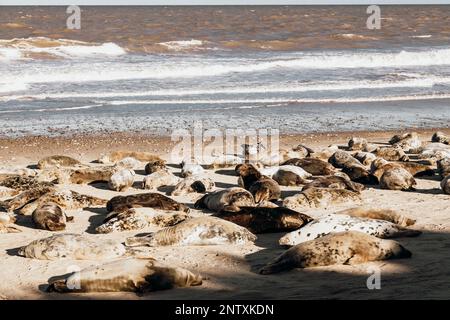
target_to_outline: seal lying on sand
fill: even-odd
[[[152,259],[137,259],[130,258],[86,268],[80,271],[65,275],[49,279],[49,285],[46,292],[52,292],[54,291],[62,293],[71,292],[111,292],[128,291],[142,293],[158,290],[170,289],[176,287],[182,287],[197,286],[202,284],[202,277],[182,268],[170,267],[159,263]]]
[[[333,233],[347,231],[357,231],[381,238],[410,237],[418,236],[422,233],[419,231],[407,229],[387,221],[367,218],[353,217],[341,214],[329,214],[313,221],[297,230],[291,232],[282,237],[279,241],[279,245],[294,245],[321,237]]]
[[[19,211],[20,214],[25,215],[30,215],[40,206],[44,205],[48,203],[54,203],[61,207],[61,209],[66,210],[76,210],[93,207],[100,207],[104,206],[107,202],[107,200],[95,197],[82,194],[70,190],[62,189],[49,192],[43,195],[36,200],[23,206]]]
[[[355,231],[348,231],[328,235],[320,238],[302,243],[291,248],[286,251],[259,271],[260,274],[270,274],[293,269],[294,268],[302,268],[335,265],[352,265],[372,261],[400,258],[410,258],[412,254],[397,242],[392,240],[385,240],[363,233]]]
[[[5,212],[0,212],[0,234],[9,233],[17,233],[22,232],[21,230],[17,228],[12,225],[16,220],[13,216]]]
[[[378,147],[374,152],[374,154],[378,157],[380,157],[388,161],[409,161],[409,158],[401,148],[397,147]]]
[[[181,176],[185,178],[186,177],[194,175],[199,175],[204,173],[205,172],[204,168],[200,165],[196,163],[191,163],[184,161],[183,161],[180,166],[181,166]]]
[[[2,186],[0,186],[0,199],[5,198],[9,198],[18,195],[20,192],[21,191],[10,188]]]
[[[437,166],[438,172],[440,176],[442,179],[450,175],[450,158],[445,158],[443,159],[442,159],[437,162]]]
[[[442,190],[447,194],[450,194],[450,176],[448,176],[442,180],[440,185],[441,185]]]
[[[83,167],[84,165],[79,161],[73,158],[67,156],[56,155],[52,156],[46,157],[40,160],[37,164],[37,168],[42,170],[43,169],[53,168],[76,167]]]
[[[177,184],[180,180],[181,179],[177,177],[172,173],[166,169],[162,170],[159,170],[152,173],[144,177],[142,185],[143,189],[152,190],[157,190],[157,188],[164,186],[172,186]]]
[[[338,214],[342,214],[354,217],[366,218],[384,220],[388,221],[401,226],[406,227],[414,224],[417,221],[400,214],[394,210],[386,209],[377,209],[369,208],[358,207],[342,210],[335,213]]]
[[[195,204],[195,208],[200,209],[208,209],[212,211],[218,212],[225,211],[230,211],[234,212],[240,210],[240,207],[251,206],[255,206],[255,201],[253,195],[248,191],[242,188],[236,187],[231,188],[217,191],[207,194],[198,200]]]
[[[328,207],[333,205],[346,204],[353,204],[361,202],[361,198],[360,194],[355,192],[343,189],[329,188],[316,188],[312,187],[295,195],[290,197],[286,197],[283,201],[283,206],[293,210],[300,211],[304,209],[311,208],[323,208]]]
[[[350,178],[353,181],[361,183],[366,183],[375,184],[378,182],[371,175],[370,171],[362,164],[355,158],[348,153],[340,150],[333,154],[333,155],[329,160],[330,163],[337,168],[342,168],[342,172],[346,173]]]
[[[450,144],[450,137],[449,137],[442,132],[438,131],[433,134],[431,141],[433,142],[445,144]]]
[[[10,176],[0,179],[0,186],[20,191],[24,191],[37,188],[50,187],[54,186],[54,182],[41,181],[34,177],[26,177],[18,175],[13,175],[15,176]]]
[[[164,160],[158,159],[160,160],[156,160],[148,162],[145,167],[145,172],[148,176],[149,175],[155,172],[167,169],[166,164]]]
[[[281,191],[280,187],[276,181],[268,177],[262,177],[261,179],[255,182],[250,186],[249,190],[254,197],[256,203],[260,203],[264,201],[277,201],[281,196]]]
[[[113,163],[115,163],[125,158],[129,157],[133,158],[142,162],[151,162],[149,161],[163,160],[158,156],[157,156],[148,152],[144,152],[122,151],[115,151],[106,155],[102,155],[98,161],[98,162],[106,164]]]
[[[422,166],[427,167],[419,164],[415,168],[411,166],[405,167],[399,163],[388,163],[382,160],[375,160],[372,164],[372,168],[374,169],[373,174],[379,181],[380,187],[384,189],[395,190],[413,190],[417,184],[413,176],[409,170],[414,171],[423,169]],[[434,175],[434,170],[429,169],[433,172]],[[408,170],[405,168],[410,168]]]
[[[306,215],[290,209],[281,207],[270,208],[264,207],[241,207],[239,212],[228,212],[224,211],[216,216],[246,228],[251,232],[255,234],[264,233],[283,232],[295,230],[301,227],[314,219]]]
[[[245,228],[226,220],[214,217],[200,217],[186,220],[174,226],[163,229],[144,237],[133,237],[127,238],[125,244],[128,246],[162,246],[207,245],[242,244],[255,241],[257,237]]]
[[[186,213],[179,211],[155,210],[151,208],[133,208],[120,213],[114,212],[109,213],[105,219],[102,225],[96,228],[96,233],[109,233],[118,231],[139,230],[151,226],[167,227],[172,226],[180,222],[185,220],[190,217]]]
[[[311,182],[307,184],[303,187],[302,191],[305,191],[310,188],[330,188],[345,189],[350,190],[355,192],[359,192],[365,189],[365,186],[359,183],[350,180],[340,176],[336,176],[325,176],[319,177],[315,179]]]
[[[376,178],[380,179],[384,171],[395,167],[402,168],[408,171],[411,175],[416,177],[425,176],[431,176],[435,175],[435,170],[431,166],[422,164],[415,162],[389,162],[381,158],[378,158],[372,162],[371,169],[372,173]]]
[[[296,166],[288,165],[280,166],[276,172],[272,175],[272,179],[276,181],[279,185],[284,186],[296,186],[304,184],[310,181],[306,179],[309,179],[312,175],[301,168]]]
[[[32,220],[36,227],[41,229],[53,231],[60,231],[66,229],[66,222],[73,221],[73,217],[68,217],[59,206],[53,203],[48,203],[38,207],[32,214]]]
[[[5,201],[0,202],[0,207],[8,211],[8,212],[12,212],[23,207],[25,205],[35,200],[48,193],[57,190],[53,187],[40,187],[36,188],[32,188],[26,191],[21,192],[21,193],[14,197]]]
[[[450,158],[450,146],[446,144],[440,143],[430,143],[424,147],[418,156],[419,159],[426,159],[439,160],[445,158]]]
[[[96,260],[117,258],[126,254],[126,248],[119,242],[114,240],[98,239],[84,235],[72,234],[60,234],[33,241],[29,244],[19,249],[18,254],[27,258],[30,258],[44,260],[58,260],[62,259],[81,260]]]
[[[348,141],[348,150],[353,151],[360,151],[365,150],[368,144],[367,140],[363,138],[353,137]]]
[[[172,196],[177,196],[184,195],[190,193],[203,193],[212,191],[215,187],[215,183],[212,179],[202,176],[190,176],[177,183],[174,189],[171,193]]]
[[[131,169],[123,169],[121,170],[116,172],[111,176],[109,182],[108,180],[108,185],[111,190],[117,191],[121,192],[126,190],[132,186],[134,182],[135,178],[135,172]]]
[[[400,147],[403,151],[408,152],[414,152],[418,150],[421,146],[421,142],[417,133],[415,132],[409,132],[411,133],[407,133],[393,136],[389,141],[389,143],[395,147]]]
[[[291,159],[283,163],[282,165],[293,165],[298,166],[302,168],[306,171],[313,175],[333,175],[336,170],[332,165],[327,162],[323,161],[319,159],[311,158],[298,159],[294,158],[296,159]]]
[[[176,201],[170,198],[158,193],[140,193],[142,194],[137,194],[125,196],[117,196],[108,201],[106,205],[107,211],[109,212],[113,211],[118,212],[122,212],[132,208],[148,207],[152,208],[168,210],[189,212],[189,208],[183,204]]]
[[[215,157],[214,157],[211,162],[212,163],[205,165],[206,169],[214,169],[224,168],[235,167],[235,166],[243,163],[243,159],[237,156],[233,155],[223,155]]]
[[[376,155],[370,152],[364,152],[360,151],[360,152],[353,153],[352,156],[359,161],[365,166],[370,166],[372,162],[373,161],[377,158]]]

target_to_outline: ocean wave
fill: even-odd
[[[201,47],[203,45],[203,41],[194,39],[190,39],[192,40],[187,40],[173,41],[157,43],[157,44],[165,47],[170,50],[177,51],[191,50],[195,48]]]
[[[96,104],[94,105],[78,106],[74,107],[70,107],[50,108],[28,109],[20,109],[6,110],[2,110],[1,109],[0,114],[11,113],[32,112],[60,111],[69,111],[76,110],[91,109],[97,107],[103,106],[103,104]]]
[[[77,58],[96,55],[115,56],[126,54],[126,51],[115,43],[92,43],[74,40],[62,39],[52,39],[44,37],[32,37],[30,38],[22,39],[0,40],[0,60],[26,59],[37,54],[46,55],[50,57],[67,58]]]
[[[171,96],[194,96],[224,94],[247,94],[270,93],[296,93],[320,91],[347,91],[365,89],[381,89],[404,88],[432,88],[437,85],[445,85],[450,84],[450,77],[443,77],[430,76],[394,81],[373,80],[375,81],[332,81],[311,83],[283,84],[275,86],[265,86],[239,87],[200,89],[177,89],[149,90],[129,92],[89,92],[75,93],[71,92],[61,93],[47,93],[19,95],[8,95],[0,98],[1,101],[24,100],[67,99],[80,98],[107,98],[130,97]],[[15,87],[10,86],[11,91],[23,90],[19,85]],[[0,83],[0,92],[8,91],[8,86],[4,87]]]
[[[450,99],[450,94],[424,94],[422,95],[385,96],[377,97],[370,97],[352,98],[348,97],[342,98],[331,98],[321,99],[323,98],[316,99],[312,98],[302,99],[288,99],[284,98],[274,99],[223,99],[209,100],[205,99],[193,100],[128,100],[106,101],[95,101],[98,103],[117,106],[122,105],[140,105],[144,104],[153,105],[181,105],[204,104],[238,104],[243,103],[247,104],[251,103],[253,104],[280,103],[287,104],[322,103],[356,103],[379,102],[409,101],[443,99]],[[184,111],[192,111],[187,109]]]

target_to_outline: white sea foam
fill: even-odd
[[[119,92],[86,92],[76,93],[72,92],[60,93],[49,93],[18,95],[9,95],[4,97],[0,97],[0,100],[7,101],[13,100],[32,99],[36,100],[53,99],[88,98],[108,98],[131,97],[170,96],[193,96],[223,94],[247,94],[270,93],[296,93],[320,91],[344,91],[364,89],[414,88],[432,88],[437,85],[445,85],[450,84],[450,77],[424,76],[417,78],[394,81],[383,81],[379,80],[373,81],[368,80],[362,81],[331,81],[312,83],[282,84],[275,86],[263,86],[218,88],[202,89],[177,89],[155,90],[148,89],[141,91]],[[2,88],[2,84],[0,82],[0,92],[6,92]],[[17,85],[16,90],[22,90],[20,85]]]
[[[176,51],[180,51],[193,48],[202,46],[204,41],[193,39],[189,40],[173,41],[157,43],[169,49],[170,50]]]
[[[0,60],[10,60],[25,59],[31,54],[36,53],[45,54],[56,57],[65,58],[76,58],[100,55],[107,56],[116,56],[125,54],[127,52],[115,43],[91,43],[73,40],[61,39],[52,39],[44,37],[33,37],[24,39],[20,38],[8,40],[0,40]]]

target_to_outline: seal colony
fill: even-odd
[[[413,254],[401,244],[402,238],[419,236],[421,231],[414,229],[415,220],[392,209],[376,207],[376,203],[365,203],[365,193],[381,188],[393,192],[410,192],[416,189],[418,179],[426,178],[439,179],[441,186],[440,194],[445,197],[450,191],[450,150],[447,137],[439,132],[433,135],[431,142],[421,141],[415,132],[392,136],[386,145],[380,146],[358,137],[352,137],[346,146],[333,145],[317,150],[300,144],[270,158],[281,160],[274,166],[273,161],[251,162],[248,156],[262,146],[245,145],[246,155],[218,155],[212,163],[204,166],[194,161],[184,161],[176,169],[158,156],[146,152],[120,151],[101,156],[97,163],[85,163],[65,155],[57,155],[41,159],[35,169],[19,168],[2,168],[0,174],[0,221],[0,233],[25,233],[30,227],[46,230],[47,236],[21,244],[16,253],[24,259],[51,260],[79,260],[98,261],[97,265],[63,276],[52,277],[48,282],[48,292],[99,292],[128,291],[140,293],[157,290],[201,285],[204,281],[196,271],[184,269],[181,259],[178,265],[165,265],[148,254],[167,248],[202,246],[212,247],[253,245],[258,242],[257,234],[272,233],[276,235],[273,246],[293,246],[259,270],[260,274],[271,274],[292,269],[345,264],[349,265],[396,258],[410,258]],[[71,222],[80,218],[80,210],[95,210],[100,218],[92,221],[92,234],[71,232]],[[99,182],[108,189],[109,197],[101,197],[76,191],[80,184],[96,188]],[[214,178],[220,171],[234,174],[232,184],[224,184]],[[19,219],[31,222],[29,227],[19,227],[14,223]],[[106,238],[111,232],[121,236],[119,241]],[[70,285],[78,279],[82,279],[78,287]],[[140,250],[150,250],[137,259]],[[142,179],[139,172],[145,172]]]

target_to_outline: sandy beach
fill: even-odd
[[[62,294],[45,292],[47,282],[50,277],[67,273],[67,267],[75,265],[81,268],[99,264],[105,261],[68,260],[50,261],[29,259],[17,256],[17,248],[34,240],[50,236],[53,232],[35,229],[29,216],[18,216],[17,224],[22,233],[1,234],[0,257],[2,264],[2,280],[0,284],[0,298],[5,299],[350,299],[447,299],[450,262],[450,219],[449,198],[439,187],[439,176],[418,178],[417,190],[408,192],[387,190],[371,187],[361,193],[365,207],[393,209],[404,215],[417,220],[414,229],[422,230],[423,234],[416,238],[401,238],[397,240],[412,252],[412,258],[368,263],[352,266],[336,266],[302,269],[266,276],[259,275],[256,270],[285,250],[277,244],[283,233],[260,234],[255,244],[230,246],[163,247],[146,248],[149,254],[161,262],[186,268],[201,274],[205,279],[202,286],[161,291],[139,296],[133,293],[110,293]],[[87,164],[96,159],[100,154],[114,150],[148,151],[167,158],[173,144],[168,137],[144,136],[123,133],[110,136],[79,136],[68,138],[31,137],[16,139],[0,139],[0,167],[23,167],[32,165],[45,156],[57,154],[69,155]],[[314,148],[325,147],[333,143],[344,146],[352,135],[366,138],[371,143],[386,143],[395,132],[338,133],[281,136],[281,147],[292,147],[301,143]],[[106,213],[106,209],[94,209],[68,213],[74,216],[74,222],[68,224],[65,232],[87,234],[100,239],[110,238],[122,241],[127,237],[156,230],[156,228],[107,234],[95,234],[95,228],[100,225]],[[71,190],[108,199],[120,194],[131,194],[145,192],[137,186],[121,193],[110,191],[105,184],[88,185],[70,185]],[[215,181],[218,189],[237,186],[237,177],[228,170],[210,171],[206,174]],[[381,290],[368,290],[366,283],[371,265],[381,267]],[[193,203],[199,198],[200,193],[172,198],[191,207],[191,214],[196,217],[206,214],[192,208]],[[305,214],[315,217],[350,206],[334,206],[330,208],[304,210]],[[424,143],[428,141],[435,130],[416,130]],[[282,187],[282,197],[294,194],[301,187]],[[142,181],[144,170],[137,170],[137,182]],[[180,171],[175,165],[170,167],[176,173]],[[446,134],[450,134],[450,129],[442,129]]]

